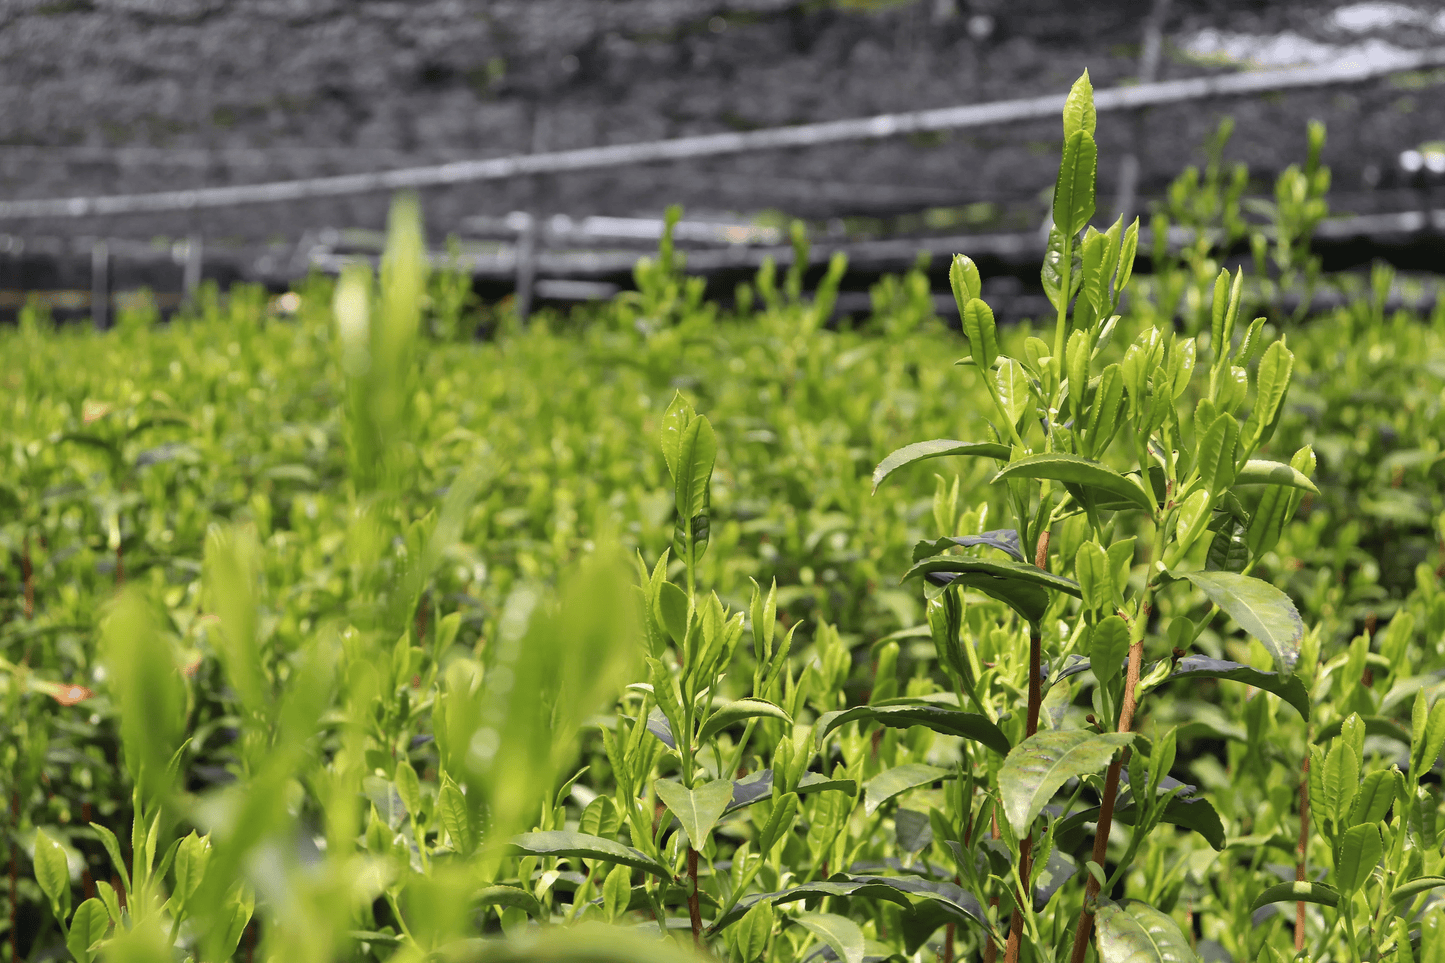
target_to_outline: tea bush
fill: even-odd
[[[800,271],[761,270],[730,314],[709,303],[669,240],[637,269],[638,291],[568,322],[554,317],[469,345],[464,286],[425,271],[416,206],[398,202],[380,275],[362,267],[300,285],[293,315],[254,288],[207,294],[169,326],[146,314],[107,334],[53,327],[35,310],[0,338],[4,375],[0,758],[9,860],[0,959],[670,960],[700,952],[732,960],[1411,960],[1445,953],[1435,901],[1445,883],[1436,764],[1445,740],[1445,521],[1440,444],[1445,388],[1445,312],[1385,314],[1386,270],[1342,310],[1305,323],[1272,307],[1281,285],[1319,282],[1306,245],[1328,181],[1314,130],[1306,169],[1286,173],[1265,221],[1247,222],[1217,163],[1171,193],[1171,215],[1207,232],[1136,290],[1138,223],[1094,229],[1095,119],[1087,76],[1070,93],[1044,282],[1055,317],[999,329],[967,256],[951,264],[963,335],[938,323],[921,273],[883,283],[860,330],[827,328],[843,260],[807,299]],[[1223,245],[1250,237],[1255,275],[1221,271]]]

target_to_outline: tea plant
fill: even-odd
[[[1268,320],[1245,323],[1248,277],[1221,272],[1209,248],[1188,269],[1200,293],[1186,334],[1131,284],[1139,224],[1093,229],[1094,118],[1086,77],[1070,94],[1045,281],[1053,326],[996,327],[972,262],[957,257],[950,274],[971,358],[952,370],[929,362],[960,344],[934,321],[921,273],[875,288],[877,315],[862,333],[825,326],[843,263],[835,258],[817,294],[804,296],[805,234],[788,273],[765,266],[728,314],[708,303],[669,242],[638,271],[639,292],[570,321],[547,315],[490,343],[467,345],[456,278],[426,271],[416,207],[397,205],[382,269],[307,280],[280,316],[255,291],[204,292],[187,318],[105,333],[51,329],[35,311],[0,341],[5,370],[0,675],[8,880],[0,958],[659,960],[702,951],[744,963],[821,959],[1430,959],[1440,951],[1439,757],[1445,515],[1439,492],[1440,320],[1384,314],[1385,272],[1343,311],[1279,335]],[[943,436],[890,454],[873,474],[899,497],[869,497],[867,472],[900,438]],[[960,469],[923,496],[914,488],[945,455]]]

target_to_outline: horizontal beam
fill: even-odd
[[[557,174],[661,162],[671,162],[760,151],[886,138],[926,132],[966,129],[1059,117],[1065,95],[1048,96],[772,128],[466,161],[365,173],[251,184],[122,195],[0,201],[0,219],[97,216],[188,211],[418,189],[542,174]],[[1119,111],[1208,99],[1362,82],[1391,74],[1445,66],[1445,47],[1398,55],[1372,63],[1347,62],[1331,65],[1240,73],[1143,84],[1096,91],[1095,102],[1098,111]]]

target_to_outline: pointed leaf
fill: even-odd
[[[1117,750],[1133,741],[1134,733],[1092,733],[1085,730],[1056,730],[1039,732],[1013,748],[999,773],[999,785],[1005,812],[1016,834],[1022,837],[1054,794],[1067,780],[1095,773],[1107,766]]]
[[[1134,507],[1149,511],[1153,509],[1153,501],[1138,483],[1094,460],[1064,453],[1046,453],[1025,457],[1008,465],[999,471],[989,482],[995,483],[1007,477],[1046,478],[1101,491],[1130,503]]]
[[[511,854],[551,857],[570,856],[593,859],[632,866],[646,871],[663,879],[671,879],[671,871],[666,865],[639,851],[610,839],[576,832],[560,831],[541,831],[523,834],[512,839],[509,844]]]
[[[999,392],[999,397],[1010,420],[1016,424],[1031,406],[1031,397],[1027,374],[1022,365],[1010,358],[1003,358],[994,374],[995,382]]]
[[[1318,494],[1318,488],[1304,473],[1287,464],[1264,459],[1249,459],[1235,477],[1234,485],[1277,485],[1301,489]]]
[[[865,945],[862,930],[851,919],[834,914],[818,912],[791,918],[792,922],[804,927],[832,949],[843,963],[863,963]]]
[[[980,298],[975,297],[968,301],[963,310],[961,319],[963,331],[970,344],[973,360],[984,372],[987,377],[999,355],[995,317],[988,304]]]
[[[717,780],[689,789],[677,782],[660,779],[655,784],[658,797],[677,818],[686,832],[692,848],[701,850],[715,825],[733,799],[733,784],[727,780]]]
[[[1195,963],[1198,959],[1178,924],[1172,917],[1141,901],[1127,900],[1118,904],[1101,899],[1096,917],[1098,951],[1100,963]]]
[[[1296,709],[1307,722],[1309,718],[1310,702],[1308,693],[1301,681],[1295,676],[1261,670],[1240,663],[1195,655],[1182,658],[1169,678],[1212,678],[1241,682],[1271,692]]]
[[[986,576],[1030,583],[1081,598],[1080,585],[1073,580],[1046,571],[1026,562],[1020,562],[952,555],[931,557],[917,563],[904,575],[904,580],[937,573],[949,573]]]
[[[1225,571],[1183,572],[1176,577],[1188,579],[1204,592],[1207,597],[1229,615],[1248,633],[1263,643],[1272,655],[1277,670],[1284,674],[1290,674],[1298,657],[1304,630],[1302,619],[1289,597],[1273,585],[1260,579]]]
[[[517,886],[495,885],[482,888],[472,898],[474,905],[481,907],[496,906],[521,909],[535,919],[546,920],[549,916],[541,903],[529,892]]]
[[[889,705],[885,706],[860,706],[841,711],[826,713],[819,719],[821,738],[844,724],[855,721],[874,722],[888,727],[902,729],[920,726],[942,734],[970,739],[1004,755],[1008,753],[1010,745],[1006,737],[996,724],[983,715],[929,705]]]
[[[1341,894],[1347,896],[1352,895],[1368,881],[1383,856],[1383,843],[1377,825],[1372,823],[1352,827],[1345,832],[1338,845],[1338,857],[1335,876]]]
[[[1416,878],[1395,887],[1391,893],[1391,902],[1397,906],[1403,903],[1407,904],[1421,893],[1440,887],[1445,887],[1445,877],[1437,876],[1426,876]]]
[[[956,776],[956,772],[918,763],[910,763],[887,770],[865,783],[865,813],[871,816],[887,801],[911,789]]]
[[[778,719],[792,726],[792,718],[780,707],[765,700],[748,698],[735,701],[721,707],[710,717],[700,732],[699,741],[705,741],[718,732],[737,722],[747,719],[765,717]]]
[[[1251,913],[1269,904],[1279,902],[1308,902],[1333,908],[1338,905],[1340,895],[1334,888],[1322,883],[1303,881],[1281,883],[1270,887],[1258,895],[1250,907]]]
[[[41,889],[58,915],[63,917],[70,909],[70,879],[67,856],[62,846],[42,830],[37,828],[34,843],[34,867],[35,877]]]
[[[110,923],[109,913],[99,899],[92,898],[86,900],[78,907],[70,924],[70,930],[65,944],[77,960],[87,963],[95,957],[90,948],[104,938]]]
[[[905,466],[929,459],[954,455],[980,457],[990,457],[1006,461],[1012,452],[1008,447],[997,443],[959,441],[946,438],[915,443],[895,450],[879,463],[873,474],[873,492],[889,476]]]
[[[1069,135],[1065,141],[1060,170],[1053,195],[1052,212],[1054,225],[1064,234],[1070,236],[1077,234],[1088,222],[1094,213],[1097,169],[1097,146],[1091,133],[1081,128]]]

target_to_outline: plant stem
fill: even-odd
[[[1310,756],[1307,747],[1302,764],[1299,794],[1300,818],[1299,840],[1297,851],[1296,880],[1303,882],[1306,878],[1306,859],[1310,820],[1309,808],[1310,804],[1309,793]],[[1297,901],[1295,937],[1296,954],[1304,950],[1306,909],[1305,901]]]
[[[1005,963],[1018,963],[1023,923],[1023,906],[1029,897],[1028,890],[1032,867],[1032,832],[1021,838],[1019,845],[1019,874],[1020,882],[1016,907],[1011,917],[1009,934],[1005,955]],[[1037,733],[1042,698],[1041,691],[1041,625],[1036,622],[1030,622],[1029,682],[1026,727],[1026,739]],[[1035,563],[1047,560],[1048,534],[1046,529],[1039,537]]]
[[[698,850],[689,847],[687,859],[687,870],[689,879],[688,900],[688,906],[691,928],[695,944],[700,950],[703,946],[701,933],[702,929],[698,888]]]
[[[1104,864],[1122,767],[1127,760],[1130,751],[1126,748],[1110,765],[1107,771],[1092,857],[1101,868]],[[1135,690],[1139,679],[1143,645],[1142,637],[1131,644],[1124,690],[1117,731],[1123,733],[1130,732],[1136,707]],[[1084,904],[1076,931],[1071,956],[1071,963],[1083,963],[1093,927],[1094,915],[1091,906],[1098,896],[1100,887],[1097,878],[1091,873],[1086,884]],[[1150,610],[1147,597],[1138,616],[1141,623],[1147,621]]]
[[[990,931],[984,951],[984,963],[996,963],[998,952],[998,946]],[[997,818],[997,811],[995,807],[991,812],[991,838],[997,840],[1002,837]],[[999,903],[999,896],[992,896],[990,900],[990,909],[996,911]]]

